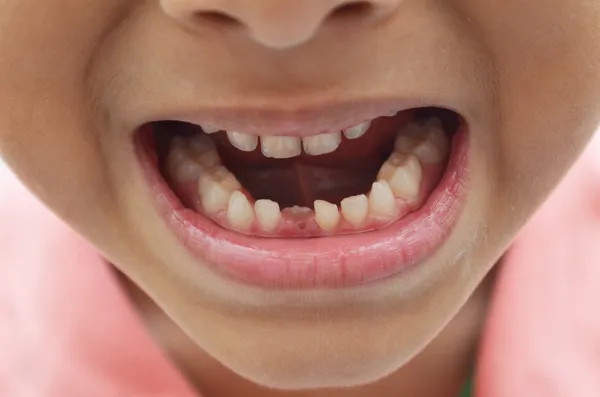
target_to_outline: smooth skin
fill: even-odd
[[[581,0],[369,0],[357,6],[345,0],[0,0],[0,154],[26,185],[56,213],[97,246],[119,272],[152,333],[189,378],[208,397],[231,396],[446,396],[465,381],[484,317],[489,285],[482,283],[519,230],[579,156],[600,122],[600,2]],[[470,120],[471,179],[465,211],[447,244],[411,274],[347,291],[275,292],[240,286],[209,271],[181,246],[155,210],[132,146],[134,131],[147,118],[210,106],[261,106],[273,109],[299,109],[363,98],[409,98],[442,99]]]

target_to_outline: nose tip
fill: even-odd
[[[217,24],[228,29],[243,32],[259,43],[267,47],[278,49],[293,47],[311,40],[322,28],[336,20],[347,18],[346,29],[355,28],[357,20],[379,20],[393,11],[401,0],[370,0],[366,1],[346,0],[160,0],[160,5],[165,13],[187,27],[196,28],[203,24]]]

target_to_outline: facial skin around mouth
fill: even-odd
[[[462,207],[467,178],[467,126],[458,114],[438,108],[420,108],[395,112],[342,128],[316,134],[258,135],[178,122],[154,123],[141,128],[136,138],[141,159],[164,217],[189,249],[220,271],[243,282],[272,287],[300,288],[347,287],[368,283],[397,274],[431,255],[450,233]]]
[[[199,347],[237,373],[262,384],[277,388],[343,387],[369,383],[403,367],[449,323],[525,223],[580,154],[599,122],[600,88],[598,34],[600,7],[596,2],[577,0],[483,0],[405,1],[383,25],[358,27],[341,19],[304,45],[284,50],[266,47],[238,31],[207,24],[190,33],[160,6],[175,0],[145,1],[4,0],[0,14],[0,110],[0,141],[0,153],[17,175],[49,208],[94,244],[111,263],[148,294]],[[456,110],[468,123],[469,183],[463,209],[445,242],[411,272],[351,288],[300,289],[272,288],[280,278],[300,280],[287,274],[269,278],[247,272],[233,273],[187,248],[214,237],[231,247],[237,241],[300,245],[309,240],[321,248],[334,246],[340,239],[379,238],[410,217],[365,233],[334,234],[312,224],[323,237],[277,236],[280,226],[255,214],[254,223],[230,226],[226,215],[219,226],[192,203],[183,204],[185,192],[166,183],[168,161],[160,169],[133,144],[132,131],[158,120],[177,120],[252,135],[298,132],[294,120],[298,109],[319,108],[332,115],[326,104],[376,100],[401,97],[423,100],[356,120],[346,114],[335,118],[337,132],[398,109],[438,106]],[[252,176],[242,175],[233,164],[243,151],[229,147],[224,132],[212,134],[224,164],[249,191],[249,205],[261,199],[292,206],[293,200],[253,187]],[[229,124],[227,113],[240,107],[275,110],[261,120],[271,120],[251,129]],[[324,197],[339,208],[342,223],[341,199],[368,193],[381,165],[377,163],[370,172],[372,180],[340,197]],[[441,372],[454,367],[456,356],[449,356]],[[339,276],[330,276],[329,286],[340,287]],[[370,142],[374,129],[354,142]],[[304,128],[312,135],[321,132],[316,124]],[[342,153],[351,141],[343,137],[338,151]],[[289,1],[290,7],[305,6],[311,2]],[[455,338],[440,351],[454,351]],[[238,135],[237,145],[251,144]],[[211,243],[213,255],[223,246]],[[435,188],[416,213],[435,195]],[[321,223],[328,228],[335,215]],[[286,124],[280,131],[269,123]],[[302,205],[314,206],[313,196]],[[183,230],[169,226],[169,218]],[[422,384],[422,376],[408,376]],[[430,364],[420,373],[429,376]],[[437,363],[441,354],[426,363]]]

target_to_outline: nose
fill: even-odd
[[[197,28],[204,23],[217,24],[223,28],[243,32],[259,43],[267,47],[279,49],[294,47],[310,40],[326,27],[338,21],[340,29],[355,29],[358,22],[375,22],[384,18],[394,11],[402,0],[370,0],[366,1],[344,0],[159,0],[163,11],[178,22],[189,28]]]

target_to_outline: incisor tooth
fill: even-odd
[[[279,159],[295,157],[300,155],[302,150],[301,139],[298,137],[274,136],[263,136],[261,139],[261,149],[264,156],[270,158],[281,158]]]
[[[202,126],[202,130],[207,134],[212,134],[217,132],[221,130],[217,128],[212,126]]]
[[[316,156],[330,153],[335,151],[339,147],[341,143],[342,137],[340,132],[334,132],[332,133],[324,133],[312,136],[306,137],[302,139],[304,147],[305,152],[310,155]]]
[[[227,219],[232,227],[243,230],[249,230],[254,222],[254,211],[249,201],[245,195],[239,191],[236,191],[231,194],[228,205],[227,214]]]
[[[373,184],[369,197],[369,207],[370,213],[378,217],[388,217],[390,218],[394,216],[396,207],[394,195],[389,185],[386,181],[378,181]]]
[[[310,208],[302,206],[294,206],[289,209],[292,215],[297,216],[304,216],[311,213],[313,211]]]
[[[262,229],[267,232],[273,232],[277,227],[281,219],[281,213],[279,204],[273,201],[264,199],[256,201],[255,206],[254,206],[256,218]]]
[[[345,130],[344,131],[344,135],[349,139],[357,139],[361,137],[367,132],[371,125],[371,121],[368,121],[363,123]]]
[[[368,215],[369,209],[369,203],[368,199],[366,195],[359,195],[357,196],[349,197],[342,200],[341,205],[341,211],[343,216],[350,224],[356,228],[360,227],[365,221]]]
[[[252,152],[257,148],[258,144],[258,136],[232,131],[228,131],[227,135],[230,142],[234,147],[242,151],[248,152]]]
[[[314,203],[315,215],[315,219],[317,223],[323,230],[328,231],[333,231],[337,226],[340,220],[340,213],[337,206],[333,204],[326,201],[320,200],[316,200]]]
[[[422,169],[416,157],[412,156],[406,156],[401,164],[397,165],[388,180],[389,185],[395,196],[409,201],[416,200],[418,196],[422,177]]]
[[[202,205],[204,210],[209,214],[213,214],[219,211],[227,209],[227,206],[232,192],[220,183],[214,180],[210,176],[201,176],[200,178],[198,187]]]

